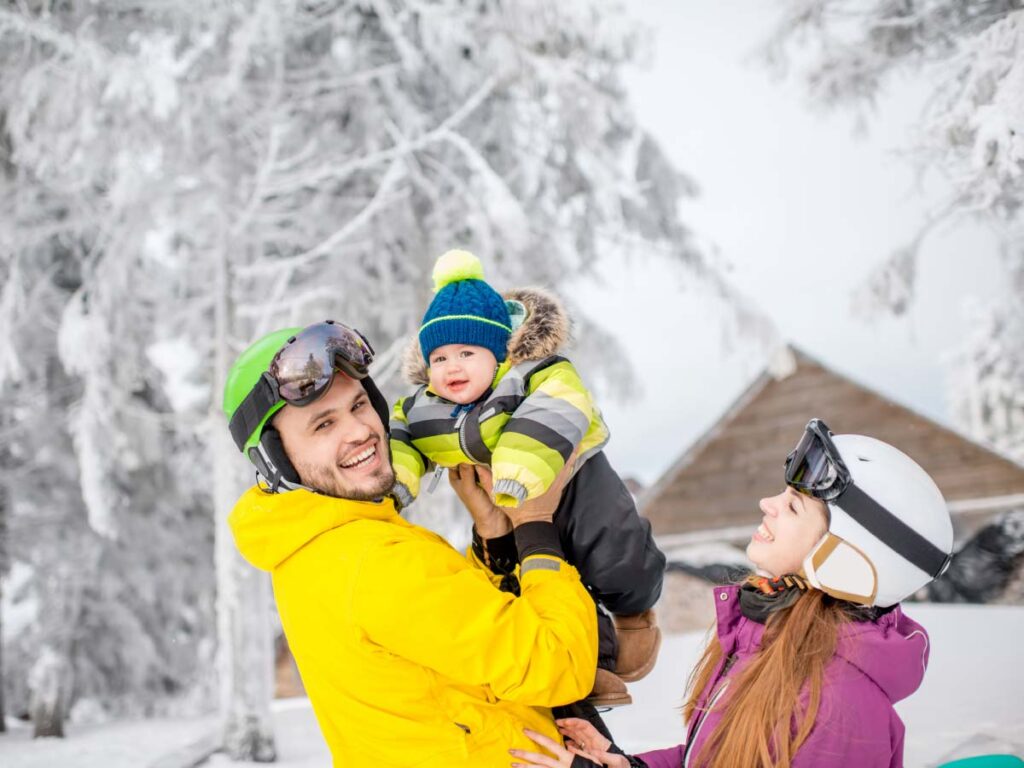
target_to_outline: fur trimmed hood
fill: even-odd
[[[526,319],[509,337],[507,349],[507,359],[513,365],[529,360],[540,360],[558,353],[569,342],[571,334],[571,321],[561,301],[553,293],[541,288],[531,287],[511,290],[503,294],[504,299],[520,301],[526,309]],[[410,385],[424,385],[428,383],[427,365],[420,348],[418,335],[414,335],[406,346],[403,356],[402,375]]]

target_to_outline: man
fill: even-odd
[[[592,689],[596,667],[597,633],[593,602],[563,557],[552,518],[565,476],[540,500],[503,513],[493,507],[471,468],[453,474],[452,483],[473,514],[478,539],[489,540],[463,557],[438,535],[402,520],[388,495],[394,482],[386,430],[388,406],[367,373],[373,352],[361,334],[343,325],[330,322],[269,334],[245,351],[232,367],[225,390],[224,406],[236,444],[251,458],[264,482],[244,493],[228,520],[240,551],[253,566],[270,572],[283,627],[336,766],[508,766],[508,747],[530,747],[523,727],[558,738],[549,707],[578,701]],[[499,576],[483,564],[492,557],[519,559],[519,596],[498,589]]]

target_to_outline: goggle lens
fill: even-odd
[[[319,397],[330,384],[336,367],[340,367],[346,373],[354,378],[360,379],[368,375],[368,368],[373,359],[373,351],[366,339],[357,331],[341,324],[328,321],[307,328],[287,343],[275,357],[270,366],[270,372],[278,384],[280,397],[291,404],[305,405]]]
[[[796,447],[786,460],[785,479],[787,485],[802,493],[826,500],[833,498],[842,491],[841,460],[824,436],[827,432],[827,427],[817,428],[818,424],[811,421]]]

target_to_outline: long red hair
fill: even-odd
[[[722,718],[708,737],[692,764],[704,768],[711,766],[742,766],[746,768],[790,768],[793,758],[810,733],[819,709],[824,671],[835,652],[840,628],[848,619],[842,605],[814,588],[801,594],[792,605],[770,614],[767,620],[761,648],[751,663],[730,679],[728,688],[716,707],[723,712]],[[724,654],[717,638],[713,635],[688,681],[684,718],[688,723],[698,711],[698,698],[708,685]],[[806,705],[801,707],[800,697],[805,689],[808,695]]]

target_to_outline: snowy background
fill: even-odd
[[[0,765],[146,765],[217,732],[235,757],[287,756],[290,745],[321,746],[301,703],[271,712],[271,644],[276,632],[267,581],[240,563],[222,527],[229,507],[252,475],[227,438],[218,397],[229,362],[253,337],[277,327],[333,317],[359,325],[380,352],[374,374],[391,396],[399,393],[398,352],[427,304],[432,260],[454,244],[478,252],[494,285],[547,284],[567,299],[577,323],[573,358],[597,391],[614,436],[607,452],[621,472],[649,485],[745,386],[780,342],[793,342],[837,370],[1024,462],[1024,13],[1014,1],[662,0],[499,3],[247,0],[233,4],[20,0],[0,5],[0,437],[0,724]],[[922,692],[908,703],[908,765],[926,765],[973,738],[1024,742],[1024,724],[1007,699],[1023,688],[1018,666],[974,665],[1006,650],[992,641],[1024,630],[1024,608],[920,606],[934,635],[937,660]],[[638,746],[670,742],[683,670],[697,639],[675,638],[618,729]],[[466,520],[440,495],[414,515],[462,543]],[[31,734],[64,731],[65,740],[31,741]]]

